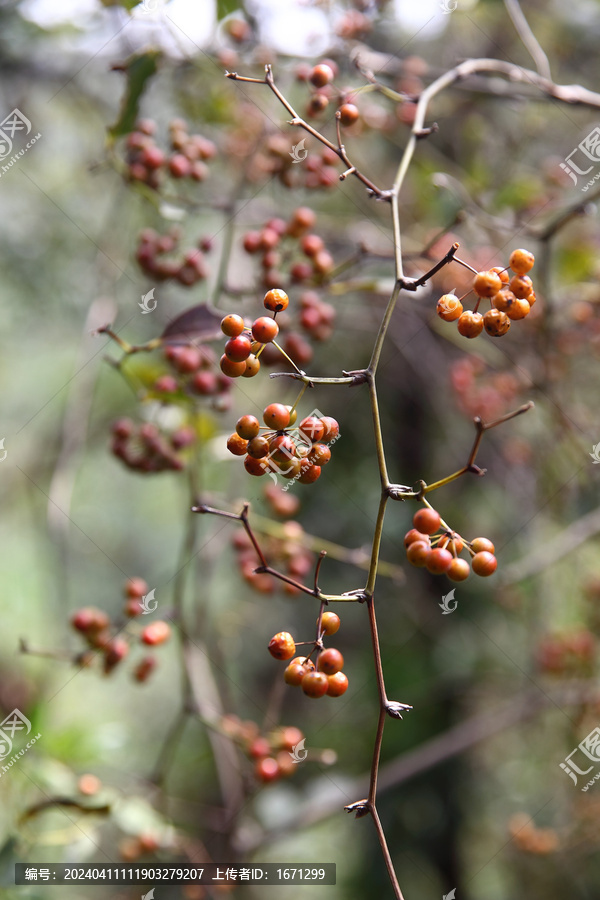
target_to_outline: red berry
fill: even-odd
[[[317,669],[327,675],[332,675],[339,671],[343,668],[344,662],[343,656],[340,651],[334,648],[328,648],[320,653],[317,663]]]
[[[312,258],[316,256],[321,251],[324,249],[324,242],[320,236],[313,234],[309,234],[302,238],[301,245],[302,250],[305,255]]]
[[[332,81],[334,77],[334,73],[331,67],[325,64],[321,64],[315,66],[312,70],[309,79],[314,86],[319,88],[323,87]]]
[[[259,459],[254,458],[250,456],[246,456],[244,463],[245,470],[250,474],[259,477],[265,474],[268,467]]]
[[[124,592],[126,597],[136,599],[141,599],[147,592],[148,594],[149,587],[145,580],[139,577],[135,577],[127,580],[124,587]]]
[[[298,480],[302,484],[310,484],[315,482],[321,475],[321,467],[311,463],[306,459],[300,460],[300,476]]]
[[[245,362],[251,353],[252,343],[250,339],[244,335],[240,335],[234,338],[230,338],[225,345],[224,350],[226,357],[234,362]]]
[[[145,682],[153,672],[157,665],[157,661],[155,657],[149,655],[142,658],[135,668],[133,674],[135,680],[141,683]]]
[[[268,783],[277,780],[280,775],[280,768],[277,760],[271,757],[267,757],[256,761],[255,774],[258,779],[264,783]]]
[[[317,443],[321,441],[325,433],[325,426],[322,420],[315,416],[308,416],[300,422],[299,429],[303,436],[311,443]]]
[[[150,645],[158,645],[167,641],[170,637],[171,631],[169,624],[162,620],[158,620],[146,626],[142,632],[141,639],[143,643]]]
[[[433,574],[442,574],[448,570],[454,558],[448,550],[436,548],[436,549],[431,550],[426,563],[426,568]]]
[[[339,109],[340,116],[339,116],[341,124],[346,127],[350,127],[358,121],[360,113],[357,107],[353,104],[349,103],[344,103]]]
[[[441,525],[441,519],[439,513],[429,507],[425,507],[417,511],[413,517],[413,524],[415,529],[423,534],[431,535],[437,532]]]
[[[246,361],[236,362],[228,358],[224,353],[220,360],[220,370],[226,375],[231,378],[239,377],[243,375],[245,371],[246,365]]]
[[[245,326],[243,318],[241,316],[234,314],[229,314],[223,318],[221,325],[221,329],[226,336],[231,337],[236,337],[244,331]]]
[[[236,422],[236,431],[238,435],[246,440],[250,440],[258,435],[260,430],[259,420],[254,415],[244,415]]]
[[[216,393],[218,388],[217,380],[215,375],[212,371],[203,370],[194,375],[190,383],[190,388],[193,392],[203,396],[209,396]]]
[[[497,559],[491,552],[485,551],[480,551],[472,558],[471,563],[472,568],[476,575],[486,577],[492,575],[495,571],[497,567]]]
[[[289,303],[289,297],[285,291],[276,288],[266,292],[263,303],[266,309],[275,312],[279,312],[285,310]]]
[[[289,659],[294,656],[295,650],[295,643],[291,635],[285,631],[275,634],[269,643],[268,648],[270,653],[275,659],[284,660]]]
[[[301,685],[303,692],[308,696],[314,698],[322,697],[327,691],[329,686],[328,676],[322,672],[312,671],[302,677]]]
[[[331,450],[324,444],[318,443],[313,445],[308,456],[309,461],[318,466],[323,466],[331,459]]]
[[[340,430],[338,422],[332,417],[325,416],[320,418],[324,428],[324,432],[319,440],[325,443],[330,443],[339,436]]]
[[[328,696],[337,697],[343,695],[346,691],[348,687],[348,678],[343,672],[339,671],[336,673],[327,677],[328,685],[327,694]]]
[[[103,669],[105,674],[109,674],[129,653],[129,644],[124,638],[118,637],[114,637],[104,648],[104,658]]]
[[[181,178],[189,176],[191,169],[191,164],[187,157],[182,154],[178,153],[172,155],[169,160],[169,171],[173,178]]]
[[[447,577],[453,581],[460,582],[465,580],[470,575],[470,567],[467,560],[460,558],[454,558],[446,572]]]
[[[264,436],[257,435],[247,443],[247,451],[250,457],[257,459],[263,459],[269,454],[269,442]]]
[[[229,452],[236,456],[242,456],[246,454],[248,446],[248,441],[242,438],[236,432],[227,439],[227,448]]]
[[[290,419],[290,411],[286,406],[280,403],[271,403],[263,410],[263,420],[267,426],[277,431],[285,429],[289,425]]]
[[[252,327],[252,333],[255,340],[263,344],[273,341],[277,336],[279,332],[279,326],[275,320],[266,316],[257,318]]]
[[[407,550],[407,560],[413,565],[417,567],[422,567],[426,565],[431,551],[431,547],[428,541],[422,540],[411,542]]]
[[[419,531],[415,528],[409,530],[406,534],[404,538],[404,544],[407,549],[412,543],[418,541],[424,541],[427,543],[429,540],[428,536]]]
[[[248,748],[248,755],[256,759],[259,759],[263,757],[267,757],[271,751],[271,746],[268,740],[262,736],[258,736],[253,740]]]
[[[325,635],[333,635],[339,630],[341,623],[339,616],[331,611],[326,611],[322,613],[321,622],[321,628]]]
[[[252,254],[257,252],[260,248],[261,237],[259,232],[255,231],[251,231],[246,233],[243,240],[243,246],[245,251]]]

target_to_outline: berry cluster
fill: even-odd
[[[304,531],[296,521],[288,521],[281,526],[281,538],[267,538],[263,540],[262,547],[272,566],[297,581],[303,581],[314,565],[313,554],[300,544]],[[281,585],[284,592],[290,595],[296,595],[300,590],[293,585],[276,579],[267,573],[256,572],[256,552],[250,539],[245,532],[237,532],[231,540],[236,551],[237,561],[242,577],[253,589],[260,593],[272,593],[277,585]],[[282,497],[287,499],[289,495],[282,493]],[[276,490],[280,490],[274,485],[270,485]]]
[[[334,261],[323,240],[319,235],[310,232],[316,222],[316,214],[308,207],[297,207],[288,222],[280,218],[270,219],[260,231],[252,230],[245,233],[243,239],[243,248],[247,253],[260,256],[261,267],[263,272],[261,280],[265,288],[278,287],[285,283],[285,278],[280,270],[284,262],[289,268],[290,280],[294,283],[302,283],[310,281],[320,282],[329,275],[334,266]]]
[[[112,624],[107,614],[93,607],[85,607],[75,611],[71,618],[71,626],[84,637],[90,649],[78,655],[77,661],[80,666],[91,667],[96,654],[92,651],[100,651],[103,659],[103,672],[109,675],[128,655],[130,650],[131,636],[124,632],[118,623]],[[124,614],[131,619],[143,613],[142,599],[148,592],[148,585],[143,579],[136,577],[128,580],[124,586],[125,602]],[[166,621],[156,620],[144,627],[139,635],[140,642],[147,646],[155,646],[165,643],[170,637],[171,629]],[[137,664],[132,672],[133,678],[140,683],[145,682],[156,668],[158,661],[154,655],[146,655]]]
[[[112,435],[111,452],[130,469],[146,474],[168,471],[180,471],[186,466],[177,451],[196,439],[193,429],[183,428],[173,432],[168,438],[154,423],[145,423],[138,426],[129,418],[121,418],[112,425]]]
[[[264,304],[267,309],[273,312],[273,316],[260,316],[248,326],[239,314],[230,314],[224,317],[221,323],[221,330],[229,339],[224,346],[224,353],[220,360],[220,367],[223,373],[230,377],[254,377],[260,369],[260,362],[258,358],[265,345],[273,342],[279,333],[279,326],[275,320],[276,313],[287,308],[289,301],[288,295],[282,290],[274,289],[267,292],[264,299]]]
[[[136,259],[143,271],[157,281],[163,282],[169,279],[176,279],[181,285],[189,287],[207,278],[209,272],[204,253],[211,251],[211,240],[204,238],[200,239],[197,247],[187,250],[177,258],[164,258],[169,254],[174,253],[177,249],[182,236],[181,228],[174,226],[166,234],[160,235],[153,229],[145,229],[140,233],[138,247],[136,253]]]
[[[321,619],[321,633],[319,642],[315,643],[314,649],[308,657],[301,656],[295,657],[296,645],[291,635],[287,632],[280,632],[271,639],[268,646],[269,651],[274,658],[280,660],[291,660],[285,670],[284,679],[287,684],[295,687],[300,686],[305,694],[312,698],[319,698],[325,695],[336,697],[343,695],[348,687],[348,677],[342,672],[344,660],[340,651],[331,647],[323,650],[321,643],[323,636],[335,634],[340,628],[340,618],[333,612],[324,612]],[[316,665],[309,657],[317,650]]]
[[[259,420],[254,415],[243,415],[236,424],[236,430],[227,440],[227,448],[234,456],[245,456],[244,467],[249,474],[260,476],[271,470],[285,478],[297,480],[302,484],[314,483],[321,476],[321,469],[331,458],[330,444],[339,438],[339,423],[331,417],[309,416],[302,420],[297,428],[291,428],[296,420],[295,408],[278,403],[271,403],[263,411],[264,428],[260,426]]]
[[[210,172],[205,162],[215,157],[217,150],[214,143],[201,135],[189,135],[186,122],[180,119],[173,120],[169,125],[170,139],[170,152],[164,152],[155,141],[156,125],[154,121],[146,119],[137,122],[134,130],[128,135],[126,143],[127,151],[126,159],[128,176],[131,181],[141,182],[156,190],[160,188],[165,176],[170,176],[175,179],[188,178],[197,182],[203,182]]]
[[[216,369],[217,358],[213,349],[205,345],[187,344],[189,345],[168,345],[164,352],[164,357],[171,370],[171,374],[162,375],[154,382],[153,390],[160,395],[177,394],[180,398],[201,397],[211,398],[210,407],[218,412],[226,411],[231,405],[231,390],[232,384],[231,379]]]
[[[528,315],[536,299],[531,279],[527,274],[534,265],[534,256],[529,250],[518,249],[511,252],[508,268],[496,267],[478,272],[475,276],[471,290],[461,298],[452,293],[441,296],[437,302],[437,314],[446,322],[456,321],[459,333],[468,338],[476,338],[484,329],[491,337],[500,337],[507,333],[510,327],[511,321],[522,319]],[[462,300],[472,291],[479,297],[473,311],[463,311]],[[483,298],[489,299],[492,308],[483,314],[477,311]],[[515,274],[510,278],[506,268],[512,269]]]
[[[339,92],[332,84],[338,73],[338,66],[333,60],[327,59],[312,67],[306,65],[298,66],[296,76],[299,81],[309,82],[313,89],[306,112],[309,117],[315,117],[321,114],[329,105],[332,100],[336,101],[340,124],[344,127],[350,127],[356,124],[360,117],[360,112],[357,106],[349,100],[347,94]]]
[[[413,528],[406,533],[404,541],[409,562],[416,567],[425,567],[432,575],[446,574],[449,579],[457,582],[464,581],[469,575],[471,570],[479,576],[488,576],[493,574],[497,567],[497,560],[494,554],[494,544],[488,539],[480,536],[469,543],[445,524],[437,511],[428,506],[417,511],[413,518]],[[471,557],[470,561],[458,556],[465,547]]]
[[[265,784],[293,774],[297,768],[292,753],[297,745],[305,739],[303,732],[295,726],[282,726],[267,734],[262,734],[257,724],[249,720],[243,721],[233,715],[227,715],[221,721],[221,730],[238,743],[246,755],[254,764],[254,775],[257,780]]]

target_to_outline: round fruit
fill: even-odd
[[[290,633],[284,632],[280,632],[273,636],[268,646],[269,651],[274,658],[281,660],[286,660],[292,658],[296,649],[294,641]]]
[[[427,543],[429,539],[428,536],[419,531],[415,528],[409,530],[406,534],[404,538],[404,544],[407,549],[412,543],[418,541],[424,541]]]
[[[448,578],[453,581],[460,582],[465,580],[470,575],[470,567],[467,560],[460,558],[454,558],[446,572]]]
[[[413,524],[415,529],[423,534],[431,535],[437,532],[441,525],[441,518],[438,512],[428,507],[417,510],[413,517]]]
[[[146,626],[142,632],[141,639],[143,643],[150,645],[158,645],[167,641],[171,633],[171,629],[168,623],[162,620],[158,620]]]
[[[290,412],[287,406],[279,403],[271,403],[263,410],[263,420],[267,426],[277,431],[285,429],[289,425],[290,419]]]
[[[135,599],[142,598],[148,591],[149,587],[145,580],[139,577],[135,577],[127,580],[125,584],[124,592],[126,597]]]
[[[506,311],[506,313],[511,320],[519,320],[524,318],[530,313],[530,305],[527,299],[521,298],[517,298]]]
[[[354,104],[346,103],[339,108],[339,116],[341,124],[346,127],[350,127],[358,121],[360,113],[358,108]]]
[[[234,433],[227,439],[227,448],[229,452],[236,456],[242,456],[246,454],[248,445],[248,441],[242,438],[238,433]]]
[[[348,687],[348,677],[342,672],[340,671],[332,675],[329,675],[327,679],[328,683],[327,696],[337,697],[343,695],[346,691]]]
[[[463,312],[463,308],[462,304],[457,296],[453,294],[444,294],[438,299],[436,310],[438,315],[445,321],[454,321],[460,317]]]
[[[268,455],[269,451],[269,443],[267,439],[260,434],[248,441],[247,450],[249,456],[257,460],[262,459]]]
[[[258,419],[252,415],[244,415],[236,422],[236,431],[238,435],[248,441],[257,436],[260,430],[260,424]]]
[[[319,466],[325,465],[331,459],[331,450],[324,444],[318,443],[313,445],[308,455],[309,461]]]
[[[263,344],[271,342],[276,338],[279,332],[279,327],[276,321],[272,318],[264,316],[255,320],[252,327],[253,338]]]
[[[230,359],[224,354],[220,360],[220,368],[223,373],[224,374],[231,378],[240,377],[244,373],[246,366],[246,361],[236,362]]]
[[[487,551],[480,551],[472,558],[471,565],[473,570],[477,575],[485,577],[493,574],[497,567],[497,559],[493,554]]]
[[[487,333],[493,337],[503,336],[510,329],[510,320],[505,313],[496,309],[491,309],[486,312],[483,318],[484,327]]]
[[[276,780],[280,775],[280,770],[278,762],[273,757],[268,757],[257,760],[255,767],[255,776],[264,783],[268,783]]]
[[[502,287],[502,283],[501,279],[497,273],[491,270],[479,271],[474,279],[473,288],[478,295],[482,297],[491,297],[497,293]]]
[[[221,329],[226,336],[231,337],[236,337],[242,333],[245,327],[244,321],[241,316],[234,314],[229,314],[223,318],[221,325]]]
[[[516,301],[515,295],[509,290],[506,288],[496,294],[492,299],[492,304],[494,308],[506,313]]]
[[[265,308],[273,312],[279,312],[286,309],[289,303],[289,298],[286,292],[280,289],[272,289],[266,293],[263,301]]]
[[[534,254],[525,249],[517,249],[511,252],[509,260],[509,267],[518,275],[524,275],[531,270],[534,264],[535,260]]]
[[[339,436],[340,430],[338,422],[333,417],[325,416],[320,420],[324,427],[324,432],[319,440],[325,443],[330,443]]]
[[[257,736],[252,742],[248,748],[248,755],[256,759],[260,759],[269,755],[271,748],[269,741],[264,736]]]
[[[457,324],[458,330],[461,335],[470,338],[475,338],[482,332],[484,325],[482,313],[466,311],[459,317]]]
[[[484,537],[479,537],[474,539],[471,543],[471,549],[476,553],[484,551],[494,554],[495,550],[494,543],[493,545],[492,541]]]
[[[426,568],[433,574],[444,574],[450,567],[454,558],[448,550],[436,548],[430,551],[426,564]]]
[[[509,280],[509,275],[505,268],[498,266],[496,267],[491,267],[490,271],[497,273],[501,280],[504,285],[508,284]]]
[[[321,628],[325,635],[334,635],[339,630],[341,623],[339,616],[332,612],[327,611],[322,613],[321,622]]]
[[[322,697],[327,691],[329,686],[328,676],[321,672],[313,671],[305,674],[301,682],[301,686],[304,693],[308,696],[314,698]]]
[[[310,484],[315,482],[321,476],[321,467],[313,464],[305,459],[300,462],[300,476],[298,480],[302,484]]]
[[[284,465],[294,457],[296,447],[294,441],[286,434],[277,434],[268,444],[269,453],[272,460],[277,464]]]
[[[509,281],[509,286],[511,290],[518,299],[526,299],[531,293],[533,289],[533,285],[530,277],[526,275],[518,276],[520,275],[516,275]]]
[[[325,426],[322,420],[315,416],[309,416],[301,421],[299,428],[303,435],[312,443],[316,443],[321,441],[325,432]]]
[[[287,405],[286,409],[287,408],[290,414],[289,426],[293,426],[295,423],[297,419],[297,410],[292,407],[291,405]]]
[[[286,668],[284,674],[284,679],[287,684],[291,686],[299,686],[303,678],[307,673],[307,668],[292,661]]]
[[[327,675],[332,675],[339,671],[343,668],[344,662],[343,656],[340,651],[334,648],[328,648],[320,653],[317,663],[317,669]]]
[[[230,338],[225,345],[224,350],[226,357],[234,362],[245,362],[249,356],[251,352],[252,343],[249,338],[244,335],[240,335],[234,338]]]
[[[259,459],[247,455],[244,460],[244,466],[246,471],[250,474],[256,476],[261,476],[266,473],[268,466]]]
[[[309,77],[309,79],[314,86],[319,88],[323,87],[332,81],[334,77],[334,73],[331,67],[325,64],[319,64],[314,67]]]
[[[407,560],[413,565],[417,567],[422,567],[426,565],[431,549],[429,542],[425,540],[411,542],[407,550]]]

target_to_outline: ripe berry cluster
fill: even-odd
[[[529,250],[518,249],[511,252],[508,268],[498,267],[478,272],[475,276],[471,290],[477,295],[478,299],[473,311],[463,311],[462,301],[471,291],[460,298],[453,294],[444,294],[437,302],[437,314],[445,321],[456,321],[459,333],[468,338],[475,338],[485,329],[486,333],[493,337],[500,337],[507,333],[513,320],[523,319],[528,315],[536,299],[531,279],[527,274],[534,265],[534,256]],[[489,299],[492,308],[483,314],[477,311],[483,298]],[[510,278],[506,268],[512,269],[515,274]]]
[[[453,531],[443,522],[438,512],[430,507],[426,507],[417,511],[413,518],[413,528],[406,533],[404,540],[409,562],[416,567],[424,567],[433,574],[446,574],[449,579],[457,582],[464,581],[469,575],[471,570],[479,576],[488,576],[494,573],[497,567],[497,560],[494,554],[494,544],[482,536],[469,542]],[[464,547],[469,554],[470,561],[458,556]]]
[[[170,368],[172,374],[162,375],[154,382],[153,390],[160,395],[175,394],[182,400],[193,397],[211,397],[210,407],[218,412],[226,411],[231,406],[231,398],[230,394],[232,383],[228,377],[216,369],[217,358],[213,349],[205,345],[187,344],[189,345],[168,345],[164,352],[164,357]]]
[[[144,474],[148,474],[172,470],[179,471],[185,467],[185,462],[176,452],[196,439],[194,429],[182,428],[177,430],[167,437],[154,423],[145,423],[137,426],[133,421],[127,418],[116,420],[112,427],[112,435],[111,452],[129,468]]]
[[[300,67],[296,72],[298,80],[308,82],[314,89],[309,101],[306,112],[309,117],[315,117],[321,114],[329,105],[333,99],[337,104],[340,122],[343,127],[350,127],[358,122],[360,115],[359,109],[354,103],[350,102],[348,97],[334,88],[333,82],[338,73],[338,66],[333,60],[327,59],[312,67]]]
[[[103,659],[103,672],[108,675],[129,655],[131,638],[118,624],[112,624],[107,614],[93,607],[85,607],[75,611],[71,618],[71,626],[84,637],[90,649],[78,655],[77,662],[81,665],[87,667],[91,666],[96,655],[93,651],[100,651]],[[124,613],[130,620],[144,611],[140,601],[148,591],[148,584],[142,579],[137,577],[128,580],[124,586],[125,603]],[[139,636],[141,643],[147,646],[155,646],[165,643],[170,637],[171,629],[166,621],[156,620],[144,627]],[[146,655],[137,664],[132,672],[132,678],[141,683],[147,680],[159,663],[154,655]]]
[[[270,565],[297,581],[303,581],[314,566],[313,554],[302,546],[301,541],[304,532],[300,524],[294,521],[288,521],[281,526],[281,538],[264,538],[262,544],[263,551],[270,560]],[[276,586],[281,586],[284,592],[290,595],[295,595],[301,592],[294,585],[277,580],[267,573],[256,572],[256,552],[250,539],[245,532],[237,532],[231,540],[236,551],[237,561],[242,577],[253,589],[260,593],[272,593]],[[279,491],[274,484],[269,486]],[[286,500],[290,495],[282,494]]]
[[[321,237],[313,233],[309,233],[316,223],[316,214],[308,207],[298,207],[293,213],[288,222],[280,218],[271,218],[260,231],[247,231],[243,238],[243,247],[246,252],[253,255],[259,255],[263,272],[261,281],[265,288],[278,287],[286,283],[286,278],[280,270],[284,262],[289,268],[290,281],[294,283],[302,283],[310,281],[320,282],[333,270],[334,262]]]
[[[295,657],[296,645],[291,635],[287,632],[281,632],[273,636],[268,646],[269,651],[276,660],[291,660],[284,672],[284,679],[287,684],[295,687],[300,686],[305,694],[312,698],[319,698],[325,695],[336,697],[343,695],[348,687],[348,678],[342,671],[344,663],[343,656],[340,651],[332,647],[324,649],[317,642],[308,657],[301,656]],[[321,642],[323,636],[335,634],[340,628],[340,618],[333,612],[324,612],[321,619]],[[317,655],[316,665],[309,657],[316,651]]]
[[[181,119],[174,120],[169,124],[170,140],[170,151],[164,152],[155,141],[156,123],[148,118],[137,122],[134,130],[128,135],[126,143],[127,151],[126,159],[128,176],[130,180],[144,183],[158,191],[166,175],[178,179],[188,178],[197,182],[203,182],[209,174],[209,169],[205,162],[215,157],[217,149],[213,142],[201,135],[189,135],[187,123]]]
[[[285,478],[297,480],[303,484],[313,483],[321,476],[321,469],[331,458],[330,444],[339,438],[339,423],[331,417],[309,416],[302,420],[297,428],[291,429],[296,420],[296,409],[279,403],[271,403],[263,411],[264,428],[260,426],[259,420],[254,415],[243,415],[236,424],[236,431],[227,440],[227,448],[235,456],[245,456],[244,466],[249,475],[262,476],[271,469]]]
[[[197,247],[188,249],[178,258],[165,258],[166,254],[173,254],[177,249],[182,236],[181,228],[174,226],[166,234],[160,235],[153,229],[145,229],[140,233],[138,247],[136,253],[136,258],[142,270],[156,281],[162,282],[171,279],[176,279],[181,285],[189,287],[208,277],[209,271],[204,253],[211,251],[211,240],[204,238],[200,239]]]
[[[241,721],[237,716],[227,715],[221,721],[221,729],[239,745],[247,756],[254,764],[254,775],[257,780],[265,784],[293,774],[298,767],[290,753],[305,737],[302,731],[294,726],[283,726],[267,734],[261,734],[259,727],[252,720]]]
[[[221,372],[230,377],[254,377],[260,369],[260,362],[258,358],[265,345],[275,340],[279,332],[279,326],[275,320],[276,313],[287,308],[289,301],[288,295],[282,290],[274,289],[267,292],[264,299],[265,308],[273,312],[274,316],[260,316],[248,326],[240,315],[230,314],[224,317],[221,323],[221,329],[228,338],[220,362]]]

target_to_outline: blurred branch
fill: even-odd
[[[524,15],[518,0],[503,0],[509,16],[516,30],[535,63],[538,73],[543,77],[547,79],[551,79],[551,71],[548,58],[533,33]]]

